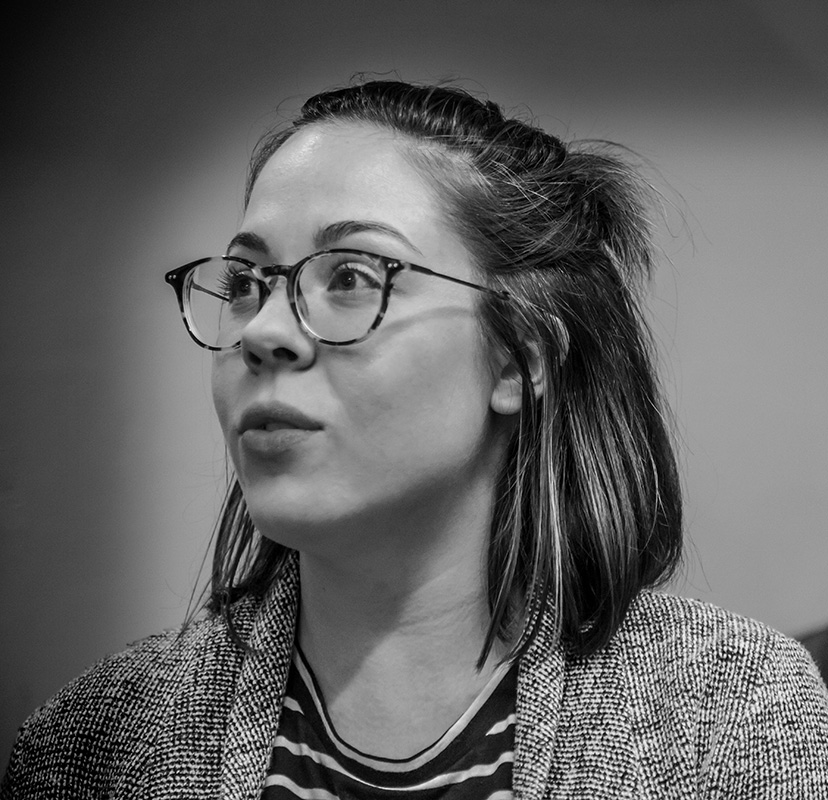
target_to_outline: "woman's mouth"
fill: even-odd
[[[301,428],[278,426],[274,424],[269,424],[260,428],[250,428],[243,432],[239,439],[243,452],[267,458],[273,458],[281,455],[305,441],[318,431]]]
[[[268,458],[276,457],[303,442],[323,428],[322,424],[291,406],[276,401],[254,404],[244,411],[237,428],[242,449],[248,453]]]

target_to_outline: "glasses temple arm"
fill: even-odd
[[[461,285],[494,295],[503,299],[512,299],[512,295],[508,291],[495,289],[467,281],[414,264],[410,263],[406,266],[413,271],[434,276]]]
[[[569,349],[570,341],[568,332],[561,318],[550,309],[528,300],[519,299],[507,290],[499,290],[473,283],[434,271],[418,265],[409,263],[408,268],[414,271],[432,275],[462,285],[481,291],[519,305],[525,304],[547,315],[557,331],[561,349],[562,361],[566,359]]]
[[[191,285],[191,287],[200,291],[223,301],[225,301],[227,298],[204,287],[194,282]]]

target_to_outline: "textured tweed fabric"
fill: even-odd
[[[809,656],[798,644],[760,624],[690,600],[646,592],[637,599],[620,631],[606,648],[591,658],[573,658],[553,642],[547,620],[519,667],[513,791],[517,798],[653,798],[751,798],[828,798],[828,692]],[[197,621],[180,635],[173,632],[149,638],[99,662],[32,715],[21,730],[0,793],[1,799],[110,798],[216,798],[257,800],[263,785],[291,658],[297,609],[298,571],[295,565],[260,604],[248,598],[234,608],[238,626],[255,652],[246,656],[231,640],[220,619]]]

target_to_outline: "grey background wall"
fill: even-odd
[[[224,450],[209,406],[209,360],[186,339],[163,272],[194,256],[221,251],[238,224],[246,156],[260,133],[309,93],[346,82],[359,69],[426,81],[452,77],[567,137],[605,137],[628,144],[655,166],[651,176],[669,200],[659,239],[664,252],[650,307],[664,356],[664,378],[678,418],[688,503],[688,563],[676,590],[758,618],[794,635],[828,622],[828,447],[826,343],[828,339],[828,55],[828,7],[820,0],[777,3],[772,0],[477,0],[201,2],[73,3],[42,11],[15,30],[2,129],[3,263],[0,320],[2,356],[2,533],[0,562],[0,769],[18,725],[33,708],[94,660],[160,628],[180,624],[208,542],[224,482]]]

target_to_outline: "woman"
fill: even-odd
[[[191,337],[214,352],[213,398],[237,475],[220,521],[208,617],[103,660],[37,712],[22,728],[2,797],[452,798],[631,797],[815,797],[828,790],[828,697],[814,665],[795,643],[756,623],[698,603],[651,592],[673,574],[681,552],[680,488],[637,297],[652,265],[641,180],[604,148],[571,147],[458,90],[375,81],[313,97],[292,125],[265,138],[252,159],[244,219],[225,256],[198,260],[168,274]]]

